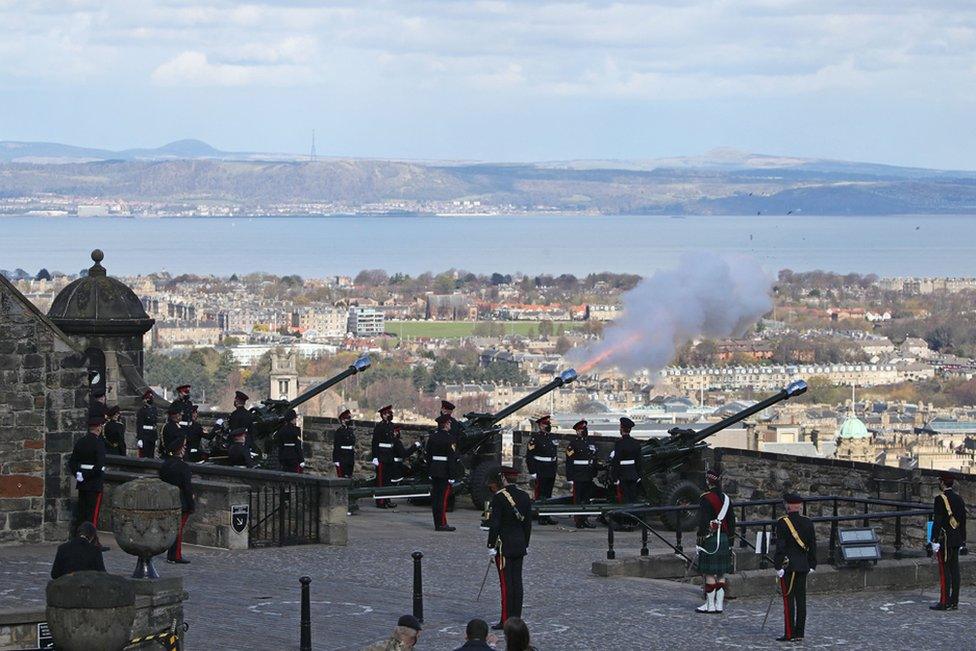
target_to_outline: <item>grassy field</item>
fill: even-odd
[[[386,332],[397,336],[408,337],[457,338],[472,336],[475,327],[477,322],[462,321],[458,322],[426,321],[387,321],[385,325]],[[517,334],[525,336],[538,336],[538,322],[532,321],[518,321],[516,322],[492,322],[497,324],[503,323],[506,334]],[[554,334],[560,324],[564,324],[567,330],[571,330],[580,325],[574,322],[553,322]]]

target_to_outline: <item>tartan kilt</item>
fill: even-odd
[[[699,572],[704,575],[720,575],[732,573],[732,559],[729,535],[723,532],[711,533],[700,546],[707,551],[698,550],[697,561]],[[716,536],[720,536],[717,550],[714,554],[706,552],[716,549]]]

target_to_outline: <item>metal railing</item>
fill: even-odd
[[[893,543],[895,559],[902,557],[904,518],[930,518],[934,512],[931,506],[917,502],[906,502],[882,499],[835,496],[804,497],[803,514],[808,515],[808,506],[812,504],[824,504],[830,510],[831,515],[809,516],[813,523],[830,523],[827,563],[834,564],[836,557],[839,524],[845,522],[859,522],[866,527],[873,521],[884,521],[894,519],[894,539]],[[648,556],[648,532],[652,533],[676,553],[685,558],[683,541],[684,535],[683,519],[698,510],[698,505],[680,505],[682,506],[632,507],[604,510],[603,515],[606,521],[608,546],[607,558],[611,560],[616,557],[614,526],[624,521],[633,522],[641,529],[641,556]],[[732,507],[740,514],[735,524],[739,548],[755,548],[747,539],[748,530],[761,531],[764,546],[768,534],[776,524],[783,502],[777,498],[733,503]],[[676,522],[673,544],[647,523],[648,519],[672,514]],[[771,513],[771,517],[748,519],[750,509],[766,509]],[[756,551],[761,554],[760,567],[767,567],[767,549],[761,549]],[[872,507],[893,507],[887,510],[872,510]],[[849,514],[840,513],[842,509],[851,510]]]
[[[260,487],[251,487],[250,495],[249,547],[261,547],[319,543],[319,523],[320,515],[318,486],[312,482],[273,482]]]

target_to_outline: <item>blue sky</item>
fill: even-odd
[[[316,129],[318,152],[323,155],[509,161],[590,158],[648,158],[694,154],[725,146],[762,153],[850,159],[945,168],[976,169],[976,2],[960,0],[660,0],[648,2],[441,1],[425,0],[242,3],[201,0],[142,1],[138,0],[0,0],[0,139],[56,141],[109,148],[152,146],[190,136],[226,150],[307,152],[312,128]]]

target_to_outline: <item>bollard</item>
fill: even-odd
[[[606,556],[608,560],[615,560],[614,539],[614,533],[612,520],[608,519],[607,533],[608,541],[608,548]]]
[[[311,580],[307,575],[300,578],[301,588],[301,613],[300,636],[300,651],[312,651],[311,638],[310,599],[310,589],[309,587]]]
[[[640,551],[640,556],[649,556],[648,541],[648,533],[647,529],[641,524],[642,540],[642,545]]]
[[[423,613],[422,573],[421,562],[424,555],[419,550],[412,553],[414,574],[413,581],[413,615],[418,621],[423,622],[424,618]]]

